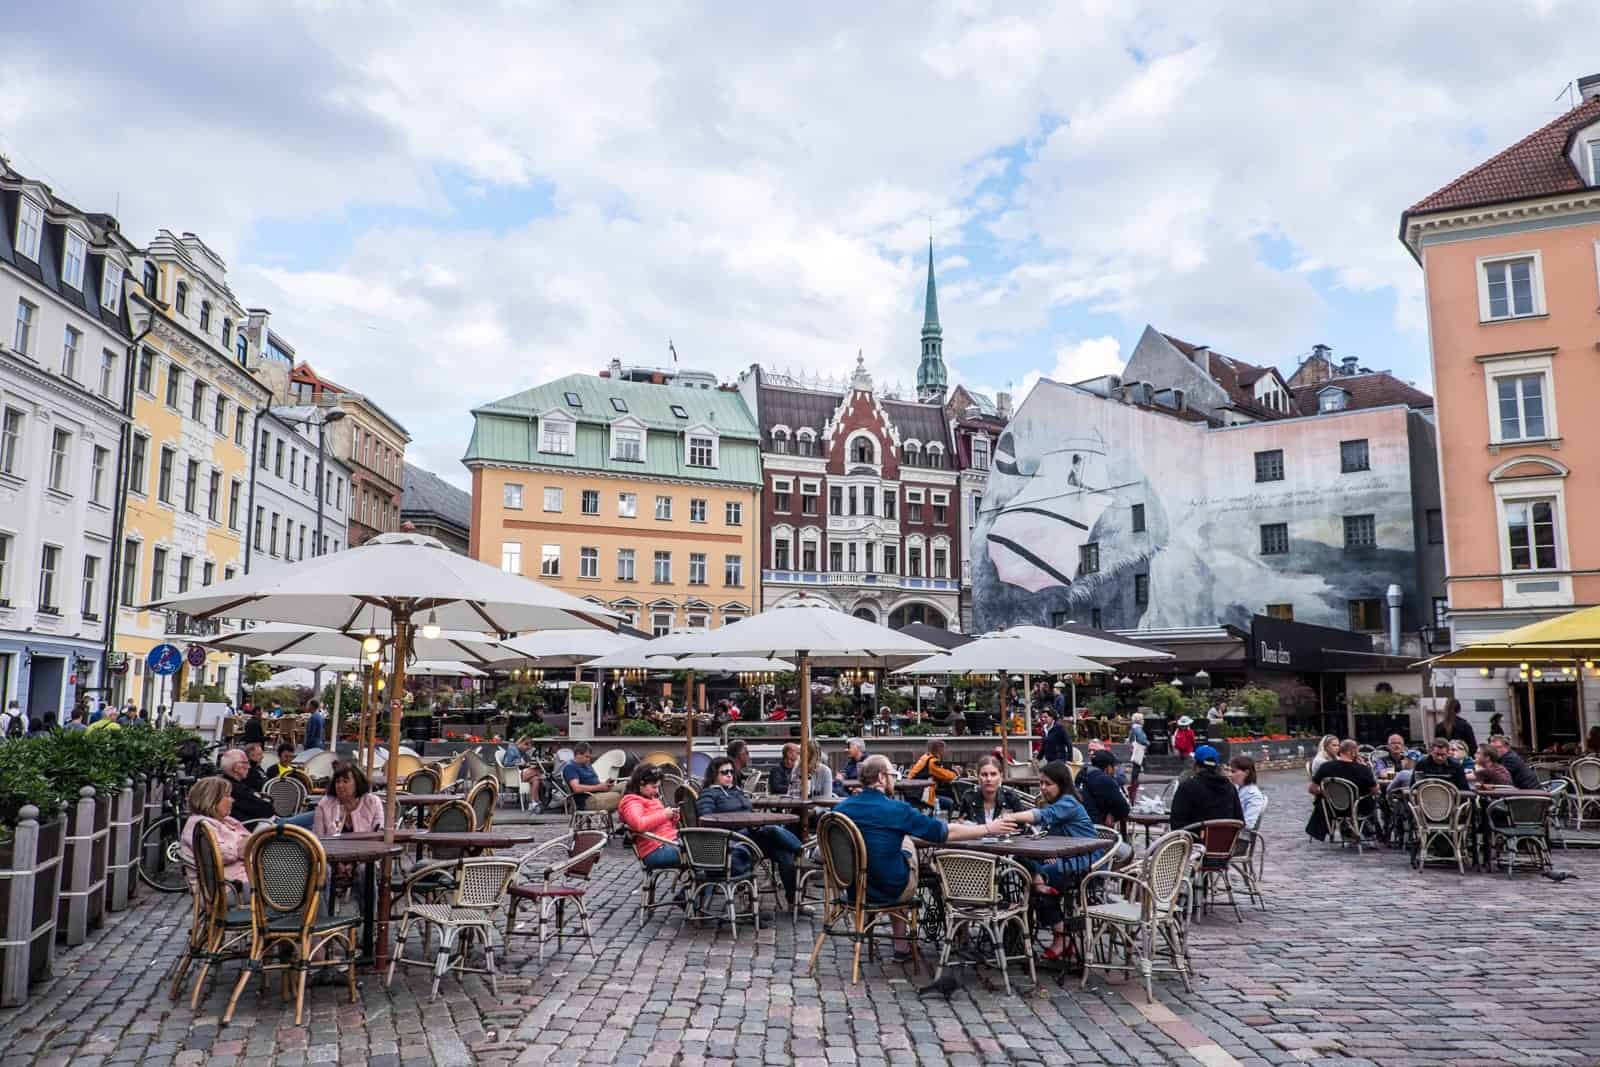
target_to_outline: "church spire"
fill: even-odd
[[[921,333],[921,357],[917,373],[917,395],[919,401],[929,403],[943,403],[947,382],[946,371],[942,356],[942,330],[939,320],[931,236],[929,242],[924,322]]]

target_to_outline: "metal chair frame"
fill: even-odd
[[[306,785],[291,773],[270,778],[263,787],[263,793],[272,802],[275,816],[286,818],[300,813],[304,808],[306,800],[309,794]]]
[[[397,964],[432,967],[433,977],[430,999],[436,998],[444,975],[450,971],[487,974],[493,995],[498,993],[494,951],[501,938],[497,913],[507,903],[509,887],[518,870],[518,861],[506,857],[481,856],[462,859],[456,864],[431,864],[435,867],[453,867],[455,882],[448,901],[440,903],[418,902],[407,893],[402,903],[402,920],[384,984],[390,987]],[[441,941],[432,961],[405,959],[404,950],[413,920],[420,920],[426,930],[437,930]],[[486,966],[474,969],[466,963],[473,938],[483,939]],[[424,935],[424,952],[429,939]]]
[[[1181,828],[1196,838],[1201,850],[1194,866],[1191,881],[1195,892],[1190,906],[1208,911],[1213,900],[1224,892],[1238,922],[1243,921],[1233,889],[1230,872],[1238,845],[1246,830],[1242,820],[1207,820]]]
[[[322,889],[329,869],[321,843],[309,831],[289,824],[280,824],[254,834],[246,845],[245,862],[251,886],[251,944],[247,963],[236,982],[222,1018],[223,1025],[230,1022],[242,992],[252,975],[278,969],[283,974],[282,995],[287,1001],[291,971],[295,979],[295,1025],[302,1024],[306,978],[308,970],[344,966],[351,1002],[356,1000],[357,937],[361,919],[355,916],[319,916],[324,900]],[[345,951],[342,959],[316,959],[329,945],[337,945]],[[279,957],[268,963],[269,953]]]
[[[694,884],[692,888],[696,899],[713,891],[720,891],[725,903],[724,915],[701,914],[700,918],[728,919],[733,937],[738,937],[739,917],[750,917],[758,934],[760,930],[759,890],[757,870],[761,852],[753,840],[738,832],[704,827],[679,827],[678,831],[678,845],[687,870]],[[733,873],[735,849],[741,846],[748,849],[751,859],[751,868],[740,876]],[[741,913],[736,905],[741,891],[748,899],[749,911]]]
[[[1576,760],[1571,765],[1568,777],[1571,783],[1571,794],[1575,829],[1582,831],[1586,812],[1592,809],[1600,810],[1600,757],[1587,756]]]
[[[975,930],[985,935],[994,949],[994,962],[1000,971],[1006,995],[1012,994],[1008,967],[1015,959],[1026,962],[1031,983],[1037,984],[1033,934],[1030,921],[1031,899],[1031,875],[1021,864],[1009,858],[956,849],[941,849],[933,853],[931,861],[942,885],[944,926],[940,955],[934,976],[936,982],[941,978],[959,933]],[[1020,955],[1008,955],[1005,944],[1005,931],[1013,924],[1019,929],[1023,951]],[[1020,899],[1007,902],[1000,880],[1007,874],[1025,887]]]
[[[1508,878],[1513,874],[1523,853],[1522,847],[1525,843],[1532,850],[1533,870],[1544,871],[1552,867],[1548,838],[1551,815],[1556,799],[1552,796],[1538,797],[1500,797],[1490,802],[1485,813],[1491,846],[1491,867],[1498,857],[1504,857]],[[1497,824],[1497,817],[1505,820]]]
[[[1336,843],[1343,849],[1353,840],[1360,856],[1363,850],[1363,841],[1368,817],[1360,812],[1360,797],[1354,785],[1345,779],[1329,777],[1320,782],[1321,794],[1317,800],[1321,805],[1328,831],[1330,843]]]
[[[194,828],[193,847],[196,882],[193,900],[191,928],[184,951],[176,962],[169,998],[177,1001],[192,962],[200,961],[190,1000],[190,1010],[196,1009],[212,967],[227,960],[247,958],[246,946],[251,936],[251,916],[249,908],[232,906],[228,897],[234,888],[226,881],[219,843],[214,830],[204,822],[198,822]]]
[[[567,834],[540,845],[522,858],[518,866],[518,877],[532,876],[529,881],[516,883],[510,888],[505,935],[508,941],[512,935],[532,935],[537,937],[540,962],[544,959],[547,924],[552,928],[559,949],[565,923],[566,904],[570,899],[577,913],[584,943],[592,957],[596,957],[585,899],[586,886],[572,884],[575,880],[586,884],[605,844],[605,837],[597,831],[584,831],[576,834]],[[516,922],[519,903],[523,898],[536,905],[535,926],[532,931]]]
[[[474,830],[487,830],[492,827],[499,791],[499,783],[497,778],[491,776],[481,779],[467,791],[466,802],[474,813]]]
[[[1470,817],[1471,798],[1463,798],[1453,784],[1439,779],[1425,779],[1420,782],[1413,780],[1410,789],[1410,809],[1417,836],[1416,851],[1412,860],[1414,868],[1420,872],[1431,862],[1446,862],[1453,857],[1461,875],[1465,873],[1465,854],[1470,845],[1471,830]],[[1432,843],[1440,839],[1450,846],[1451,857],[1433,857],[1429,851]]]
[[[867,859],[864,839],[853,821],[841,813],[829,810],[820,817],[817,836],[823,864],[825,891],[825,907],[822,925],[809,960],[807,974],[813,974],[825,939],[830,936],[845,936],[853,942],[852,985],[860,983],[860,959],[863,942],[869,947],[869,958],[875,955],[874,927],[881,920],[899,918],[907,925],[914,969],[920,969],[920,954],[917,927],[921,904],[915,893],[906,901],[879,905],[867,902]],[[839,920],[848,920],[848,928],[841,930],[834,926]]]
[[[441,774],[437,768],[432,766],[424,766],[406,775],[402,782],[402,788],[404,792],[429,793],[439,793],[442,789]]]
[[[1159,838],[1147,853],[1137,875],[1103,870],[1089,873],[1079,883],[1080,902],[1085,919],[1085,951],[1082,987],[1086,989],[1091,973],[1096,970],[1132,973],[1136,968],[1143,977],[1148,1000],[1153,1001],[1152,977],[1156,972],[1180,974],[1187,990],[1192,991],[1192,967],[1187,944],[1187,912],[1182,901],[1194,862],[1194,837],[1178,829]],[[1170,964],[1162,965],[1156,962],[1158,936]],[[1091,891],[1102,888],[1109,899],[1091,904]],[[1123,897],[1111,897],[1111,891],[1120,887]],[[1123,963],[1114,962],[1114,954],[1121,951]]]
[[[661,845],[671,846],[678,851],[680,858],[678,865],[667,867],[645,866],[643,858],[635,855],[642,871],[643,879],[640,890],[639,918],[641,925],[647,922],[651,913],[660,908],[675,908],[687,916],[688,906],[687,897],[680,900],[677,896],[678,891],[683,889],[689,874],[679,842],[646,832],[634,832],[634,836],[652,840]],[[666,900],[658,900],[659,883],[663,878],[670,879],[669,892],[673,894]]]

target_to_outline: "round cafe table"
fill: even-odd
[[[1145,844],[1149,846],[1153,828],[1167,825],[1171,819],[1170,812],[1130,812],[1126,819],[1127,823],[1144,828]]]
[[[699,826],[724,830],[741,831],[768,826],[797,824],[800,820],[800,816],[791,812],[767,810],[769,811],[746,811],[715,813],[699,816],[697,821]]]
[[[833,796],[809,798],[801,798],[768,796],[751,798],[753,807],[758,810],[789,811],[802,811],[813,808],[830,808],[840,803],[843,798]]]
[[[379,910],[377,898],[375,868],[378,861],[400,855],[403,851],[401,844],[385,844],[380,833],[374,837],[366,835],[346,835],[318,838],[329,863],[358,863],[362,865],[361,888],[359,903],[362,920],[362,960],[370,963],[374,957],[375,935],[375,920]],[[332,881],[330,877],[328,886],[331,893]]]

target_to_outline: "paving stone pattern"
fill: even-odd
[[[1310,842],[1301,831],[1308,804],[1302,774],[1283,772],[1266,776],[1269,911],[1247,910],[1243,926],[1223,911],[1199,921],[1191,939],[1199,975],[1193,995],[1174,982],[1158,983],[1152,1005],[1137,984],[1095,978],[1089,991],[1048,978],[1030,990],[1023,972],[1013,971],[1019,993],[1007,1000],[992,971],[962,971],[954,994],[918,993],[929,977],[886,963],[864,964],[865,981],[852,990],[844,942],[825,945],[815,979],[803,974],[817,920],[781,918],[758,934],[684,926],[663,911],[642,929],[634,912],[637,866],[619,846],[610,846],[592,887],[599,961],[566,952],[538,964],[531,941],[516,941],[497,997],[480,977],[447,980],[438,1000],[429,1003],[426,972],[404,970],[387,992],[379,976],[364,975],[355,1005],[334,985],[310,988],[305,1026],[294,1026],[292,1005],[249,988],[232,1025],[219,1020],[237,964],[229,964],[196,1013],[167,999],[163,974],[179,950],[187,924],[187,899],[147,897],[80,948],[60,952],[54,978],[35,987],[26,1007],[0,1012],[0,1064],[322,1064],[424,1065],[577,1063],[696,1067],[1050,1064],[1600,1064],[1593,986],[1600,964],[1593,905],[1600,852],[1557,852],[1556,866],[1580,876],[1561,885],[1537,876],[1412,872],[1401,854],[1370,850],[1364,855]]]

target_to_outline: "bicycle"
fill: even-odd
[[[188,883],[181,854],[181,833],[187,818],[187,795],[190,787],[201,778],[216,772],[215,764],[206,756],[215,756],[220,743],[204,746],[192,742],[192,747],[180,754],[181,769],[165,778],[162,811],[143,831],[139,844],[137,873],[141,881],[155,891],[169,893],[186,892]]]

